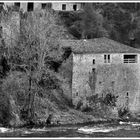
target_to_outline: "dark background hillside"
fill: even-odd
[[[139,48],[140,42],[139,36],[140,32],[140,3],[85,3],[84,9],[82,10],[70,12],[59,12],[61,18],[65,25],[68,29],[71,34],[78,39],[87,38],[89,39],[94,38],[105,36],[109,38],[134,47]]]

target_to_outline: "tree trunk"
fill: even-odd
[[[32,79],[30,75],[29,80],[29,95],[28,99],[29,97],[28,108],[28,117],[29,121],[33,121],[34,119],[34,100],[35,92],[32,91]]]

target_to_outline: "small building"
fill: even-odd
[[[20,14],[17,12],[13,12],[15,11],[11,12],[7,17],[2,18],[0,23],[1,29],[1,38],[3,38],[5,43],[7,47],[14,46],[16,45],[18,41],[17,40],[19,39],[20,29]]]
[[[81,9],[81,3],[71,2],[59,2],[57,3],[52,3],[52,9],[56,10],[57,11],[76,11]]]
[[[4,4],[8,6],[14,6],[18,8],[24,10],[22,11],[27,12],[37,10],[48,9],[52,9],[56,11],[76,11],[80,9],[81,8],[81,4],[80,3],[72,2],[56,2],[58,3],[54,2],[47,3],[43,2],[5,2]]]
[[[51,8],[51,3],[45,3],[31,2],[12,2],[8,3],[10,2],[6,2],[4,3],[5,5],[11,7],[9,6],[14,6],[16,10],[20,9],[21,10],[24,12],[30,12],[31,11],[45,9],[47,6],[47,8]]]
[[[78,100],[98,94],[99,97],[103,97],[107,94],[110,93],[118,96],[117,101],[117,107],[120,108],[124,106],[128,103],[128,106],[131,112],[140,112],[140,50],[120,43],[103,37],[104,38],[99,38],[91,40],[65,40],[61,41],[62,46],[67,47],[72,47],[72,77],[71,94],[71,98],[74,105],[77,105]]]
[[[52,3],[48,3],[38,2],[25,2],[27,3],[23,2],[25,3],[20,3],[20,10],[21,8],[24,12],[28,12],[37,10],[50,9],[52,8]]]

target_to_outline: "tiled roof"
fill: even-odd
[[[120,43],[110,39],[103,37],[104,38],[99,38],[87,40],[61,40],[60,44],[65,48],[66,47],[71,47],[73,52],[76,53],[140,53],[140,49],[137,49]]]

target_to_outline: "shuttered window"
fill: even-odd
[[[62,4],[62,10],[66,10],[66,4]]]
[[[110,63],[110,54],[105,54],[104,57],[104,63]]]
[[[126,63],[137,63],[137,55],[124,55],[123,62]]]

